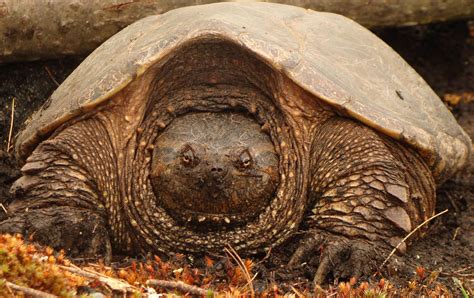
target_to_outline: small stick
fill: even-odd
[[[269,247],[269,248],[264,258],[257,263],[258,264],[260,264],[266,261],[270,256],[272,251],[272,247]]]
[[[454,273],[458,273],[466,271],[474,268],[473,266],[469,266],[464,268],[463,268],[456,271],[454,271]]]
[[[464,278],[468,278],[470,279],[474,278],[474,273],[471,274],[469,273],[464,274],[460,273],[450,272],[445,273],[443,272],[438,273],[443,276],[454,277]]]
[[[460,227],[457,227],[455,230],[454,234],[452,239],[453,241],[457,239],[456,238],[460,229]]]
[[[460,212],[459,208],[453,199],[451,194],[449,192],[445,192],[446,196],[455,210],[455,211],[458,215]]]
[[[306,296],[299,291],[293,286],[290,286],[293,292],[295,292],[295,294],[299,297],[304,297]]]
[[[0,203],[0,207],[2,208],[6,215],[7,214],[8,214],[7,210],[4,206],[3,203]]]
[[[101,274],[96,272],[86,271],[81,269],[77,267],[72,267],[61,265],[59,265],[60,268],[81,276],[88,278],[96,279],[110,287],[112,290],[124,292],[129,292],[138,289],[124,281]]]
[[[256,275],[252,278],[245,265],[243,261],[238,254],[233,248],[232,246],[228,245],[229,248],[225,248],[225,250],[234,260],[237,264],[242,270],[247,280],[247,285],[249,286],[252,298],[255,296],[252,280],[256,277]]]
[[[207,290],[196,286],[187,284],[181,281],[171,281],[151,279],[146,282],[147,286],[152,286],[159,287],[167,289],[174,289],[184,293],[188,293],[193,295],[206,296],[214,296],[215,293],[211,290]]]
[[[443,211],[437,214],[436,214],[429,218],[419,225],[413,230],[397,244],[397,245],[391,252],[388,256],[383,262],[380,267],[380,269],[382,268],[395,252],[399,247],[402,243],[403,243],[410,237],[418,230],[423,226],[435,218],[449,211],[447,209]]]
[[[244,287],[248,287],[247,286],[251,287],[252,291],[253,290],[253,286],[252,284],[255,279],[258,275],[258,271],[257,273],[255,273],[253,277],[249,280],[247,282]]]
[[[474,267],[473,266],[469,266],[455,271],[449,272],[440,272],[441,275],[448,276],[469,277],[474,277],[474,272],[472,273],[463,273],[465,272],[474,269]]]
[[[18,285],[15,284],[8,281],[4,281],[7,287],[12,289],[15,291],[21,292],[30,297],[39,298],[56,298],[57,296],[38,290]]]
[[[51,72],[47,66],[44,66],[44,67],[50,78],[58,87],[60,85],[57,80],[56,80]]]
[[[12,98],[11,116],[10,126],[8,139],[7,146],[7,154],[13,146],[11,146],[11,141],[13,130],[14,119],[15,103],[15,97]]]

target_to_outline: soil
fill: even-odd
[[[474,25],[466,22],[455,22],[403,28],[379,29],[375,33],[388,43],[420,73],[440,97],[450,103],[453,113],[467,133],[474,140]],[[415,268],[421,266],[429,273],[434,272],[443,284],[459,293],[453,282],[452,277],[461,278],[466,288],[474,289],[474,158],[467,167],[439,188],[438,193],[437,213],[448,208],[449,211],[432,222],[425,237],[413,244],[403,256],[397,255],[393,257],[403,265],[388,273],[390,281],[399,287],[406,287],[409,280],[413,278]],[[18,132],[27,120],[32,111],[39,107],[55,89],[80,62],[82,58],[66,58],[61,60],[20,63],[0,66],[0,98],[4,103],[0,109],[0,203],[7,203],[9,199],[8,189],[15,179],[19,177],[19,168],[11,152],[7,147],[10,126],[13,97],[15,100],[13,132]],[[314,267],[308,266],[296,271],[280,270],[287,262],[294,244],[274,251],[256,268],[260,273],[254,285],[265,284],[274,280],[281,284],[308,283],[314,274]]]

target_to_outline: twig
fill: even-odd
[[[248,284],[251,294],[251,298],[255,297],[255,295],[253,285],[253,279],[257,276],[251,277],[251,276],[246,267],[243,261],[235,250],[229,244],[227,249],[226,247],[225,250],[234,260],[237,264],[242,270],[247,280],[247,284],[246,287]]]
[[[192,285],[187,284],[181,281],[171,281],[151,279],[146,282],[147,286],[152,286],[159,287],[167,289],[174,289],[184,293],[188,293],[193,295],[208,296],[212,296],[215,294],[212,290],[208,290]]]
[[[41,298],[53,298],[57,297],[57,296],[38,290],[18,285],[5,280],[5,283],[7,287],[12,289],[15,291],[21,292],[30,297]]]
[[[470,266],[454,271],[454,273],[458,273],[473,269],[474,269],[474,266]]]
[[[100,272],[95,271],[94,269],[86,268],[79,268],[78,266],[74,265],[71,267],[78,269],[83,270],[88,273],[95,274],[102,277],[106,278],[110,278],[110,277]],[[107,270],[107,267],[104,266],[103,268],[106,270]],[[100,265],[98,266],[97,266],[100,270]],[[90,266],[91,264],[92,263],[87,264]]]
[[[460,212],[459,208],[455,202],[452,196],[449,192],[446,191],[445,194],[448,199],[455,210],[456,214],[459,214]]]
[[[44,66],[44,67],[50,78],[58,87],[60,85],[56,79],[54,77],[52,73],[47,66]]]
[[[11,145],[11,141],[13,130],[14,120],[15,102],[15,97],[12,98],[11,116],[10,126],[8,139],[7,146],[7,153],[11,151],[10,150],[13,146]]]
[[[414,229],[397,244],[397,245],[391,252],[383,262],[381,265],[379,270],[382,269],[382,268],[395,252],[399,247],[402,243],[403,243],[410,237],[418,230],[423,226],[435,218],[449,211],[446,208],[445,210],[437,214],[436,214],[429,218],[419,225]]]
[[[7,214],[8,214],[7,210],[3,204],[4,203],[0,203],[0,207],[2,208],[6,215]]]
[[[455,230],[454,234],[452,239],[453,241],[457,239],[456,238],[460,229],[460,227],[457,227]]]
[[[11,294],[12,297],[14,297],[14,293],[11,287],[10,287],[5,283],[7,289],[9,294]]]
[[[105,284],[115,291],[125,292],[124,293],[136,291],[137,288],[129,284],[124,281],[114,278],[106,276],[96,272],[88,271],[83,270],[77,267],[72,267],[61,265],[59,265],[60,268],[81,276],[88,278],[96,279],[102,283]]]
[[[474,268],[473,266],[469,266],[455,271],[449,272],[440,272],[441,275],[448,276],[454,276],[464,278],[470,278],[474,277],[474,271],[472,271]],[[464,272],[468,271],[467,272],[467,273]]]
[[[318,294],[323,293],[325,296],[326,294],[326,298],[329,295],[327,291],[322,288],[319,284],[314,284],[314,289],[313,289],[315,294],[318,293]]]
[[[466,274],[451,272],[440,272],[440,275],[445,276],[451,277],[466,278],[470,279],[474,278],[474,273],[466,273]]]
[[[295,292],[295,294],[299,297],[304,297],[306,296],[299,291],[293,286],[290,286],[293,292]]]
[[[250,279],[247,279],[247,283],[244,286],[244,288],[248,286],[253,290],[253,284],[252,284],[255,279],[258,275],[258,271],[257,273],[255,273],[253,277],[249,280]]]
[[[258,262],[257,264],[261,264],[267,260],[270,256],[272,251],[272,247],[269,247],[269,248],[266,254],[263,259]]]

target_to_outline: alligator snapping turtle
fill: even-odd
[[[26,159],[22,176],[11,188],[16,199],[8,206],[9,218],[0,224],[0,230],[31,235],[40,242],[68,249],[71,254],[111,256],[111,251],[125,253],[184,251],[189,252],[219,251],[227,244],[244,253],[258,252],[283,243],[298,231],[305,231],[304,239],[290,261],[293,266],[316,253],[321,244],[325,244],[315,279],[320,283],[329,272],[340,276],[364,274],[380,254],[380,249],[396,245],[403,236],[433,214],[435,203],[435,187],[465,164],[470,155],[471,142],[441,101],[417,73],[390,48],[368,30],[340,15],[316,12],[284,5],[257,3],[247,4],[222,3],[178,9],[160,16],[151,16],[136,22],[111,38],[90,55],[65,81],[19,135],[15,144],[19,159]]]

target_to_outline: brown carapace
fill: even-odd
[[[17,154],[27,161],[22,169],[23,175],[11,188],[16,199],[8,206],[9,218],[0,223],[0,231],[34,235],[34,239],[76,255],[110,257],[112,253],[221,252],[227,244],[244,254],[260,252],[281,244],[297,233],[302,241],[289,263],[295,267],[312,256],[320,259],[315,280],[321,282],[330,274],[341,277],[368,274],[379,265],[387,250],[397,245],[404,236],[434,213],[435,187],[462,166],[470,156],[470,140],[426,83],[392,50],[370,32],[342,16],[267,3],[221,3],[182,9],[144,19],[126,28],[92,53],[55,92],[46,106],[36,114],[17,139]]]

